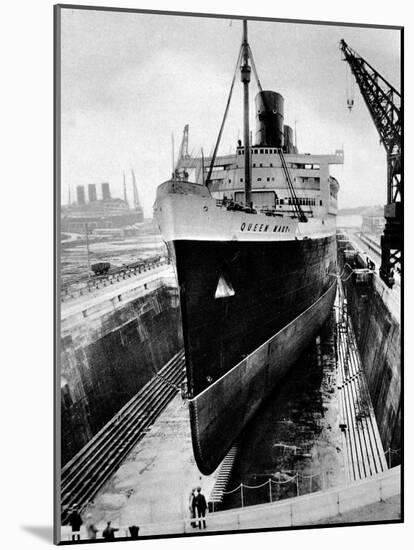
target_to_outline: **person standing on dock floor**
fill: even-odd
[[[98,530],[94,523],[92,519],[92,514],[88,513],[86,517],[86,527],[87,535],[89,539],[96,539],[97,534]]]
[[[80,529],[83,522],[81,516],[79,512],[76,504],[74,504],[72,509],[70,515],[69,513],[68,521],[71,526],[72,530],[72,540],[80,540]]]
[[[203,518],[203,527],[205,530],[206,526],[205,515],[207,507],[207,505],[205,497],[201,492],[201,487],[197,487],[197,494],[195,497],[195,506],[197,511],[197,515],[199,519],[198,525],[200,530],[202,528],[201,525],[201,518]]]
[[[196,515],[195,498],[196,498],[195,493],[196,489],[192,489],[192,490],[189,497],[189,506],[190,516],[192,520],[195,519]],[[196,527],[197,525],[195,521],[191,521],[191,527]]]
[[[132,539],[138,539],[139,533],[139,527],[135,525],[133,525],[129,527],[129,529],[130,535]]]
[[[111,527],[111,523],[109,520],[107,523],[107,526],[104,530],[102,534],[103,538],[107,541],[110,541],[115,540],[115,532],[119,530],[118,528]]]

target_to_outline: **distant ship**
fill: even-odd
[[[77,201],[66,206],[62,206],[61,213],[61,225],[62,231],[75,232],[79,232],[83,233],[87,224],[88,230],[121,228],[144,222],[144,216],[142,207],[139,201],[134,171],[132,169],[132,175],[134,199],[134,207],[130,208],[126,195],[125,174],[124,177],[124,199],[111,197],[110,184],[106,182],[101,184],[102,198],[98,200],[96,186],[95,184],[88,184],[88,202],[86,202],[84,186],[78,185],[76,189],[77,193]]]
[[[215,470],[245,426],[286,372],[314,338],[332,309],[336,290],[336,224],[338,181],[329,174],[329,164],[343,164],[342,150],[330,155],[314,155],[299,153],[293,142],[293,130],[284,123],[284,101],[281,95],[272,91],[263,91],[260,86],[256,99],[256,143],[247,147],[239,141],[234,154],[208,159],[186,159],[170,179],[158,187],[154,210],[155,217],[175,263],[180,294],[193,448],[196,461],[201,473],[208,475]],[[244,144],[249,143],[248,102],[251,51],[247,41],[247,23],[243,22],[243,40],[239,55],[244,94]],[[190,169],[195,166],[194,182],[188,181]]]

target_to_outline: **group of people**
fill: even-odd
[[[205,515],[206,517],[207,504],[205,496],[201,493],[201,486],[191,490],[189,502],[189,507],[191,518],[191,525],[194,529],[198,526],[200,530],[206,528],[206,524]],[[72,530],[72,541],[80,540],[80,529],[83,524],[83,520],[77,505],[74,505],[68,517],[68,521]],[[92,514],[88,513],[86,517],[85,526],[88,539],[96,539],[99,531],[92,518]],[[115,534],[119,529],[111,526],[111,521],[108,521],[106,526],[102,533],[102,538],[107,541],[111,541],[115,540]],[[129,527],[130,538],[137,539],[139,532],[139,526],[133,525]]]
[[[205,497],[201,492],[201,487],[197,487],[197,489],[192,489],[190,496],[189,503],[189,508],[192,520],[198,519],[198,529],[206,528],[205,516],[207,508],[207,503]],[[194,529],[197,527],[197,521],[191,521],[191,525]]]
[[[79,511],[78,507],[74,505],[68,517],[68,521],[72,530],[72,540],[80,540],[80,529],[83,524],[83,520]],[[99,530],[93,521],[92,514],[88,513],[86,517],[85,527],[88,539],[96,539]],[[102,531],[102,538],[107,541],[111,541],[115,540],[115,533],[120,530],[112,526],[110,521],[108,521],[106,527]],[[133,525],[128,528],[132,539],[138,539],[139,526]]]

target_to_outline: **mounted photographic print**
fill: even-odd
[[[335,525],[401,522],[402,403],[401,336],[401,290],[403,286],[402,151],[402,27],[283,20],[61,5],[55,7],[56,283],[56,459],[55,542],[61,544],[194,536]]]

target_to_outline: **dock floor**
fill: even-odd
[[[178,394],[165,409],[145,436],[132,450],[118,469],[105,484],[85,511],[83,517],[90,513],[96,526],[100,530],[104,529],[107,521],[111,521],[113,526],[120,529],[119,536],[124,536],[125,529],[131,525],[179,523],[189,518],[189,496],[192,489],[200,486],[207,500],[213,488],[220,468],[210,476],[201,475],[195,463],[193,455],[188,408],[187,402]],[[62,526],[62,541],[70,539],[70,527]],[[81,531],[81,537],[86,539],[86,534]]]

